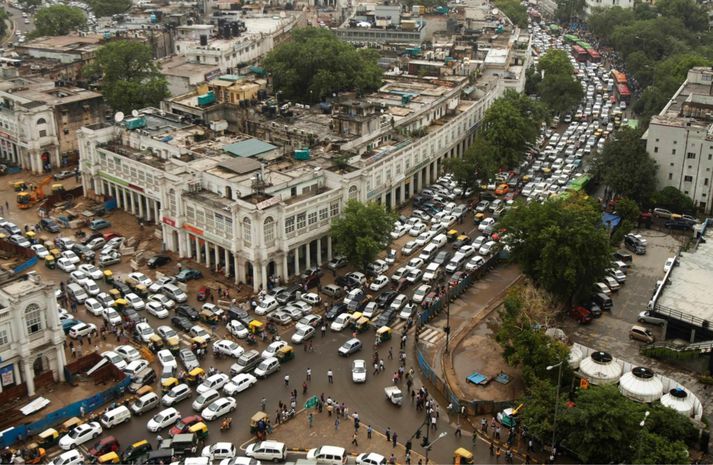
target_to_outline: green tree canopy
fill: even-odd
[[[655,5],[656,9],[663,17],[674,17],[680,19],[687,29],[694,31],[702,31],[708,29],[708,15],[704,6],[693,0],[658,0]]]
[[[0,36],[4,36],[7,31],[7,21],[9,18],[7,11],[3,8],[0,8]]]
[[[675,213],[684,214],[693,214],[695,211],[695,206],[693,200],[678,189],[672,186],[668,186],[657,192],[651,197],[651,203],[653,207],[663,208]]]
[[[522,28],[526,28],[527,26],[528,16],[526,7],[520,2],[516,0],[495,0],[494,4],[498,8],[516,25]]]
[[[42,4],[42,0],[19,0],[19,3],[22,9],[32,9],[40,7]]]
[[[396,218],[395,214],[386,210],[384,206],[373,202],[365,204],[351,199],[347,204],[341,216],[334,220],[331,227],[331,233],[335,243],[335,248],[338,253],[346,256],[349,262],[361,270],[366,270],[367,265],[373,261],[377,255],[391,239],[389,234],[393,229]]]
[[[565,199],[552,198],[543,203],[535,202],[524,204],[520,203],[505,216],[501,225],[508,230],[508,242],[512,249],[512,256],[523,268],[524,272],[543,288],[557,297],[563,302],[572,304],[590,295],[593,284],[603,277],[606,268],[610,266],[610,253],[607,233],[601,224],[601,213],[597,204],[593,199],[578,195],[572,195]]]
[[[470,188],[475,192],[480,191],[480,181],[492,178],[497,172],[500,165],[496,158],[499,152],[498,148],[482,137],[477,137],[473,144],[470,145],[463,157],[455,157],[446,159],[446,164],[448,171],[454,174],[455,182],[459,184],[462,188]]]
[[[631,8],[623,8],[619,6],[614,6],[610,8],[594,8],[587,19],[587,23],[591,32],[597,36],[602,37],[602,40],[606,41],[613,29],[623,24],[627,24],[631,22],[635,19],[634,12]]]
[[[570,110],[580,102],[583,95],[583,91],[580,84],[575,77],[572,65],[566,52],[562,50],[551,48],[541,57],[537,69],[545,74],[537,85],[537,92],[541,99],[553,113],[562,113]]]
[[[101,90],[106,100],[114,110],[126,112],[148,106],[159,106],[161,100],[169,95],[166,81],[159,68],[153,59],[151,47],[141,42],[126,40],[111,41],[98,49],[94,62],[85,69],[86,74],[100,78],[101,84]]]
[[[82,29],[86,26],[86,17],[83,11],[79,8],[67,6],[63,4],[57,4],[39,9],[35,14],[34,19],[34,23],[36,28],[32,35],[35,36],[56,36],[70,34],[68,33]]]
[[[557,5],[556,14],[557,19],[564,22],[570,22],[574,18],[579,17],[583,17],[585,10],[586,3],[585,0],[556,0]]]
[[[89,5],[96,16],[96,17],[109,16],[125,12],[130,8],[132,4],[131,0],[85,0]]]
[[[602,152],[595,162],[594,167],[594,173],[616,194],[632,199],[640,205],[647,205],[651,196],[655,191],[656,181],[655,175],[657,167],[645,148],[645,143],[641,138],[641,131],[629,128],[625,128],[616,132],[613,137],[605,144]]]
[[[339,39],[330,31],[322,28],[305,28],[292,31],[292,39],[277,46],[264,58],[263,65],[271,73],[273,86],[277,91],[282,93],[283,98],[308,102],[314,102],[338,92],[354,90],[362,94],[378,89],[382,81],[382,72],[377,63],[379,53],[370,49],[357,49],[350,44]]]

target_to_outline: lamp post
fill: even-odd
[[[637,448],[637,455],[640,455],[643,442],[643,434],[645,427],[646,422],[650,414],[649,410],[645,411],[644,417],[640,423],[639,424],[641,428],[639,435],[638,447]]]
[[[445,349],[445,353],[449,352],[450,326],[450,291],[448,279],[446,274],[444,272],[443,276],[444,290],[447,321],[446,327],[444,329],[446,334]]]
[[[556,431],[558,408],[559,402],[560,390],[562,371],[563,361],[561,361],[554,365],[547,366],[546,368],[549,372],[555,368],[558,368],[558,375],[556,391],[556,397],[554,409],[553,431],[552,434],[552,455],[554,456],[555,452],[556,436]]]
[[[447,432],[441,432],[436,439],[433,440],[433,442],[429,443],[425,446],[425,464],[427,465],[428,463],[429,452],[432,445],[436,443],[437,441],[441,439],[447,435]]]

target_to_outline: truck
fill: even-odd
[[[398,406],[402,405],[403,396],[402,392],[399,387],[395,386],[389,386],[384,388],[385,395],[388,400],[393,404]]]

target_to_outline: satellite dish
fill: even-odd
[[[115,113],[114,117],[114,121],[117,123],[119,123],[123,121],[125,116],[123,112],[119,111],[120,112]]]
[[[134,117],[138,117],[139,115],[139,114],[138,110],[134,109],[133,111],[132,109],[132,116]]]

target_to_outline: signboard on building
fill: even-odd
[[[9,386],[15,384],[14,376],[13,363],[4,367],[0,368],[0,381],[3,386]]]
[[[188,224],[184,224],[182,228],[189,232],[190,232],[197,235],[203,235],[203,230],[200,229]]]
[[[163,217],[162,218],[162,222],[173,227],[176,227],[176,221],[171,218],[165,216]]]
[[[272,197],[268,199],[258,203],[255,207],[259,210],[262,210],[270,207],[279,203],[280,203],[281,199],[280,197]]]

